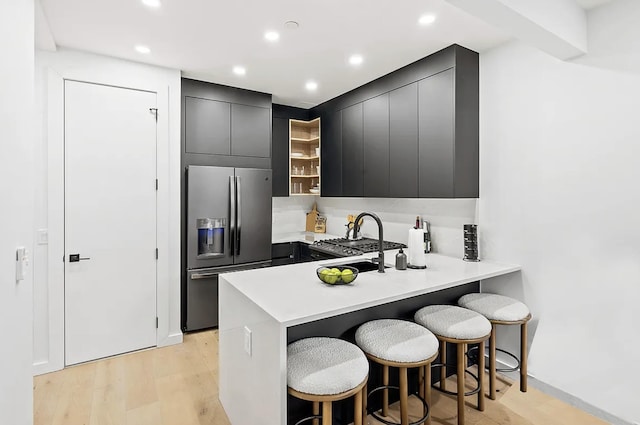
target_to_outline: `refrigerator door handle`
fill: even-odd
[[[190,275],[192,280],[206,279],[214,277],[220,274],[218,273],[194,273]]]
[[[236,179],[236,192],[237,190],[236,197],[237,207],[236,230],[236,255],[240,255],[241,226],[242,208],[241,183],[241,177],[237,176]]]
[[[229,227],[230,231],[229,238],[229,250],[233,256],[236,230],[236,197],[235,176],[229,176],[229,191],[230,195],[229,199],[230,217],[229,221],[230,221]]]

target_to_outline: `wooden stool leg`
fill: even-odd
[[[399,384],[400,398],[400,407],[401,421],[401,425],[409,425],[408,414],[408,385],[407,368],[401,367],[399,370],[399,378],[400,386]]]
[[[496,325],[492,323],[492,326],[489,344],[489,385],[490,399],[495,401],[496,397]]]
[[[431,398],[431,379],[432,381],[431,374],[431,364],[427,364],[429,365],[424,366],[425,370],[425,379],[424,386],[425,396],[425,400],[430,410],[432,409]],[[431,412],[425,423],[427,425],[431,425]]]
[[[441,341],[440,348],[440,361],[443,365],[440,369],[440,387],[442,390],[446,390],[446,381],[447,373],[446,366],[443,366],[446,364],[446,360],[447,356],[446,349],[447,342],[445,341]]]
[[[362,390],[362,394],[363,398],[362,403],[362,414],[365,422],[366,422],[367,412],[368,396],[368,392],[367,390],[368,384],[365,384]]]
[[[520,370],[520,392],[527,392],[527,321],[521,325],[521,335]]]
[[[313,415],[315,416],[319,415],[320,411],[320,407],[319,402],[313,402]],[[312,425],[319,425],[319,420],[317,419],[313,419],[312,421]]]
[[[478,358],[478,377],[479,381],[478,404],[478,410],[483,411],[485,410],[485,392],[485,378],[484,380],[485,372],[485,358],[484,354],[485,350],[485,341],[479,342],[479,352],[480,354]]]
[[[425,396],[424,391],[425,386],[424,384],[425,376],[424,371],[426,370],[422,367],[420,367],[419,370],[419,377],[418,381],[419,389],[418,395],[422,398],[426,397]]]
[[[332,402],[328,401],[326,401],[322,403],[322,411],[323,409],[322,418],[322,424],[325,425],[332,425]]]
[[[362,391],[358,391],[354,396],[354,425],[362,425],[363,417],[363,411],[362,406],[363,400]]]
[[[456,344],[457,348],[457,389],[458,425],[462,425],[464,424],[465,390],[465,365],[466,359],[464,349],[464,344],[458,343],[460,344]]]
[[[388,389],[385,388],[383,391],[383,395],[382,416],[387,417],[388,415]],[[387,386],[388,384],[389,386],[389,367],[385,365],[383,367],[383,385]]]

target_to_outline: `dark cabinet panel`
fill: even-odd
[[[230,103],[191,97],[185,97],[185,148],[187,153],[225,155],[229,155],[231,151],[230,142],[230,126],[231,118]]]
[[[324,197],[334,197],[342,195],[342,114],[339,110],[322,115],[321,124],[321,133],[322,137],[321,150],[321,195]]]
[[[270,157],[271,151],[271,118],[270,109],[240,104],[231,104],[231,155],[238,156]]]
[[[454,68],[419,81],[419,196],[429,198],[454,198]]]
[[[288,196],[289,194],[289,130],[289,120],[285,118],[273,118],[272,125],[272,175],[273,181],[272,196]]]
[[[395,198],[407,197],[412,198],[418,197],[418,83],[414,83],[389,92],[389,136],[390,140],[389,149],[389,196]]]
[[[387,93],[373,98],[363,102],[363,129],[364,187],[363,192],[364,196],[377,197],[389,197],[389,94]]]
[[[363,196],[363,182],[364,172],[363,149],[363,104],[359,103],[342,110],[342,196]],[[329,159],[323,158],[323,162]]]

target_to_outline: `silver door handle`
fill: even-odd
[[[70,254],[69,257],[69,262],[78,262],[82,260],[90,260],[90,257],[80,257],[80,254]]]
[[[236,196],[237,200],[237,209],[236,230],[236,255],[240,255],[241,226],[242,207],[241,186],[241,177],[237,176],[236,179],[236,188],[237,192]]]
[[[220,273],[195,273],[191,275],[191,279],[194,280],[211,278],[216,276]]]
[[[232,256],[234,251],[235,233],[235,226],[236,204],[236,197],[235,176],[229,176],[229,186],[230,196],[229,213],[230,217],[229,219],[230,223],[229,230],[230,228],[229,241],[229,249]]]

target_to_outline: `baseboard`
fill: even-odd
[[[50,361],[43,361],[39,362],[33,363],[33,367],[32,371],[34,376],[36,376],[58,371],[63,369],[63,366],[59,367],[55,367]]]
[[[183,336],[182,332],[178,332],[178,333],[168,335],[166,338],[161,341],[159,341],[157,347],[163,347],[172,345],[181,344],[183,341]]]
[[[603,410],[581,399],[551,385],[539,380],[530,374],[528,376],[528,384],[540,391],[555,398],[560,400],[585,412],[601,419],[613,425],[638,425],[637,423],[633,423],[622,419]],[[515,382],[519,381],[519,371],[514,372],[500,372],[500,374],[506,376]],[[496,364],[497,368],[510,368],[514,366],[496,359]]]

